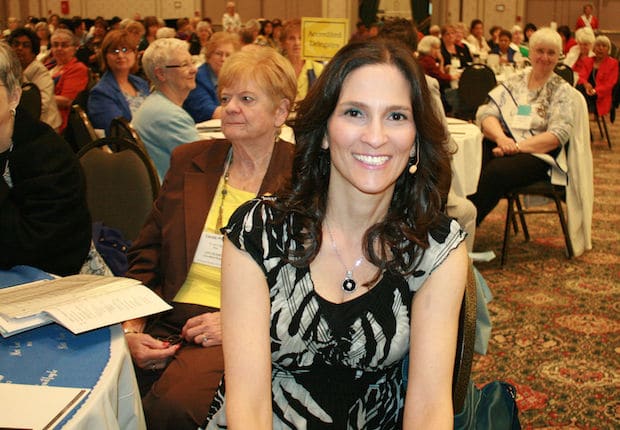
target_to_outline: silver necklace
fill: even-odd
[[[338,259],[344,268],[345,270],[345,276],[341,286],[344,291],[348,293],[351,293],[355,291],[357,287],[357,283],[353,277],[353,271],[360,266],[363,260],[363,256],[356,260],[353,266],[349,269],[344,262],[344,261],[337,248],[334,237],[332,233],[328,223],[327,218],[325,218],[325,225],[331,240],[331,245]]]

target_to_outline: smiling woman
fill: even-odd
[[[104,129],[108,135],[110,124],[115,117],[123,117],[130,120],[149,94],[149,86],[145,80],[132,74],[138,70],[137,55],[132,36],[126,30],[113,30],[106,35],[101,46],[101,68],[105,71],[100,80],[90,92],[88,102],[88,113],[94,127],[98,129]]]
[[[485,218],[510,189],[529,185],[540,180],[549,180],[548,169],[559,160],[566,159],[566,145],[572,133],[576,107],[571,101],[571,86],[553,71],[562,50],[561,38],[557,32],[547,27],[534,32],[530,39],[530,60],[533,68],[521,72],[502,85],[489,92],[489,101],[478,109],[476,117],[485,137],[483,152],[482,169],[476,193],[469,197],[477,209],[477,225]]]
[[[143,67],[147,77],[156,90],[149,95],[135,114],[132,123],[134,127],[144,142],[147,150],[155,165],[161,181],[169,168],[171,154],[174,148],[182,144],[199,140],[194,120],[182,107],[183,103],[189,94],[195,87],[196,68],[193,64],[187,43],[183,40],[171,38],[162,38],[151,43],[144,53],[143,60]]]
[[[458,314],[465,283],[467,256],[459,225],[441,213],[451,174],[442,125],[431,104],[426,81],[409,50],[391,41],[373,40],[345,46],[334,56],[299,107],[294,124],[296,144],[291,186],[276,198],[255,200],[242,206],[231,217],[226,229],[222,263],[222,323],[226,386],[218,391],[206,429],[245,428],[261,429],[280,428],[304,429],[319,428],[452,428],[451,385]],[[403,362],[407,354],[411,355],[408,385],[403,382]],[[240,101],[254,105],[254,100],[239,97]]]

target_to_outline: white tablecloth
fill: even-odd
[[[5,338],[0,337],[0,381],[7,384],[44,385],[55,387],[85,388],[91,391],[54,429],[101,430],[141,430],[146,428],[139,391],[130,354],[120,324],[75,335],[57,324],[50,324]],[[27,266],[17,266],[10,270],[0,270],[0,288],[51,277],[47,273]],[[36,413],[36,404],[31,410]]]
[[[142,430],[146,428],[139,390],[137,384],[131,357],[120,325],[110,326],[111,336],[110,346],[111,350],[110,359],[97,384],[91,392],[87,400],[63,429],[106,430],[116,429],[121,430]]]
[[[464,197],[476,193],[481,168],[482,156],[482,134],[480,130],[476,125],[457,119],[447,117],[448,129],[456,145],[456,151],[452,157],[452,190],[459,196]]]

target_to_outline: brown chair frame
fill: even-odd
[[[466,286],[459,316],[459,325],[457,339],[457,345],[454,370],[453,371],[452,396],[454,413],[457,414],[462,411],[467,393],[473,360],[476,330],[477,304],[476,283],[471,262],[469,266]]]
[[[67,126],[64,133],[64,137],[76,153],[80,151],[85,146],[98,139],[96,132],[86,113],[78,104],[72,105]]]
[[[144,150],[146,151],[145,145],[135,129],[127,119],[121,116],[115,118],[111,121],[110,130],[110,137],[122,137],[133,141]]]

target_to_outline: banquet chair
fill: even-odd
[[[78,105],[75,104],[71,108],[68,119],[68,123],[63,136],[70,145],[76,154],[83,147],[97,139],[96,133],[85,111]]]
[[[557,214],[565,240],[566,252],[569,259],[574,256],[572,244],[568,230],[568,226],[561,203],[566,199],[565,187],[553,185],[550,181],[540,181],[530,185],[513,189],[506,194],[507,202],[507,208],[502,249],[501,266],[504,266],[507,259],[508,250],[508,246],[510,238],[510,226],[513,225],[516,233],[518,225],[514,222],[517,214],[527,243],[530,239],[529,231],[525,219],[525,214]],[[546,197],[555,203],[555,209],[538,208],[524,209],[520,196],[530,195]]]
[[[574,73],[572,69],[566,65],[560,63],[556,65],[554,69],[554,73],[555,73],[561,77],[572,86],[574,85]]]
[[[40,90],[35,84],[30,82],[22,83],[22,94],[19,102],[19,106],[26,110],[33,118],[38,119],[40,118],[42,109],[41,96]]]
[[[594,118],[597,124],[601,138],[606,140],[608,144],[609,149],[613,148],[612,147],[610,136],[607,125],[606,120],[604,115],[599,115],[596,110],[592,113],[594,114]]]
[[[158,194],[160,186],[157,173],[150,159],[144,150],[129,140],[118,137],[108,137],[95,140],[82,148],[77,154],[83,169],[86,181],[86,195],[93,222],[100,221],[106,225],[120,230],[124,238],[130,240],[135,239],[152,208],[152,204]]]
[[[476,283],[471,262],[468,269],[467,281],[464,295],[460,311],[457,338],[457,346],[453,376],[452,393],[454,413],[457,414],[461,412],[463,408],[469,383],[473,358],[476,333],[477,303]]]
[[[496,86],[496,79],[493,70],[484,64],[473,64],[472,66],[465,68],[459,80],[458,94],[459,98],[459,111],[456,113],[459,118],[466,120],[471,120],[475,119],[476,110],[480,105],[484,103],[490,90]]]
[[[146,148],[142,140],[136,131],[131,124],[126,118],[120,116],[112,119],[110,127],[110,137],[122,137],[132,141],[139,146],[146,152]]]

